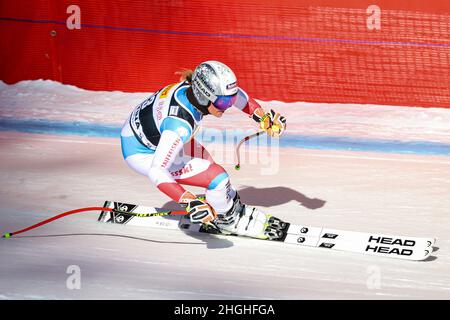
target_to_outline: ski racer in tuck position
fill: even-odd
[[[236,189],[231,185],[229,176],[222,166],[214,162],[207,150],[194,139],[202,118],[209,114],[220,118],[227,109],[234,106],[250,116],[272,137],[279,137],[286,129],[286,119],[272,110],[266,113],[260,105],[238,86],[235,74],[229,67],[219,61],[206,61],[197,66],[194,71],[186,70],[182,72],[181,82],[167,86],[152,95],[135,108],[123,126],[121,133],[122,154],[129,166],[137,172],[148,177],[158,189],[185,208],[192,223],[201,223],[208,227],[213,227],[223,233],[263,239],[277,239],[282,237],[282,221],[265,213],[254,207],[242,203]],[[206,188],[205,198],[200,198],[183,188],[182,184]]]

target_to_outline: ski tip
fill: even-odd
[[[12,235],[12,233],[6,233],[1,237],[4,238],[10,238]]]
[[[432,248],[435,244],[436,242],[436,238],[433,238],[427,241],[427,246],[428,248]]]
[[[240,165],[238,164],[236,165],[235,166],[235,170],[239,171],[240,169]]]
[[[424,254],[423,257],[416,259],[419,261],[431,261],[435,260],[436,257],[433,256],[433,248],[431,247],[424,250]]]

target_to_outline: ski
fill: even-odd
[[[282,229],[284,237],[272,241],[308,247],[316,247],[331,250],[343,251],[370,255],[409,260],[425,260],[433,253],[434,238],[400,236],[342,230],[329,228],[308,226],[285,223]],[[157,228],[214,234],[218,234],[217,230],[197,224],[192,224],[187,216],[159,216],[145,217],[145,214],[159,212],[163,210],[153,207],[118,202],[106,201],[104,207],[114,209],[110,211],[102,211],[98,219],[99,222],[145,227]]]
[[[336,250],[356,252],[372,255],[387,256],[387,257],[414,260],[425,260],[433,251],[433,246],[436,240],[435,238],[415,237],[360,232],[318,227],[314,227],[290,224],[286,233],[285,242],[292,243],[296,242],[306,246],[310,246]]]

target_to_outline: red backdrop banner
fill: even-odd
[[[379,104],[432,107],[450,107],[450,2],[437,0],[339,0],[225,1],[177,0],[169,1],[45,0],[23,1],[0,1],[0,79],[10,84],[25,79],[50,79],[92,90],[153,91],[179,79],[174,72],[182,68],[193,68],[203,60],[220,60],[234,69],[241,86],[257,99],[268,100]],[[78,22],[80,29],[72,29]]]

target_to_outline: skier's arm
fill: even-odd
[[[260,128],[266,132],[273,137],[278,137],[283,133],[286,128],[286,119],[278,113],[272,110],[266,113],[262,107],[253,98],[249,97],[247,93],[243,90],[239,88],[238,94],[236,101],[234,105],[239,109],[247,114],[255,120],[259,124]]]
[[[249,117],[253,117],[254,114],[260,115],[261,117],[265,114],[264,110],[260,105],[260,104],[250,97],[248,95],[245,91],[240,88],[237,94],[237,98],[235,103],[234,106],[239,109],[245,113],[249,115]]]
[[[192,133],[192,129],[180,120],[172,118],[166,118],[163,122],[161,129],[162,133],[150,168],[149,175],[150,179],[159,189],[173,200],[181,204],[190,215],[190,220],[195,223],[208,223],[216,218],[216,214],[209,204],[199,199],[189,191],[186,191],[171,175],[169,169],[172,165],[183,148],[184,143],[190,140]]]
[[[166,118],[163,122],[161,128],[161,137],[155,152],[154,157],[149,172],[149,177],[153,183],[157,186],[159,190],[163,192],[173,200],[179,202],[186,190],[179,184],[175,180],[168,169],[170,168],[181,151],[185,142],[189,141],[193,130],[181,120],[174,118]]]

